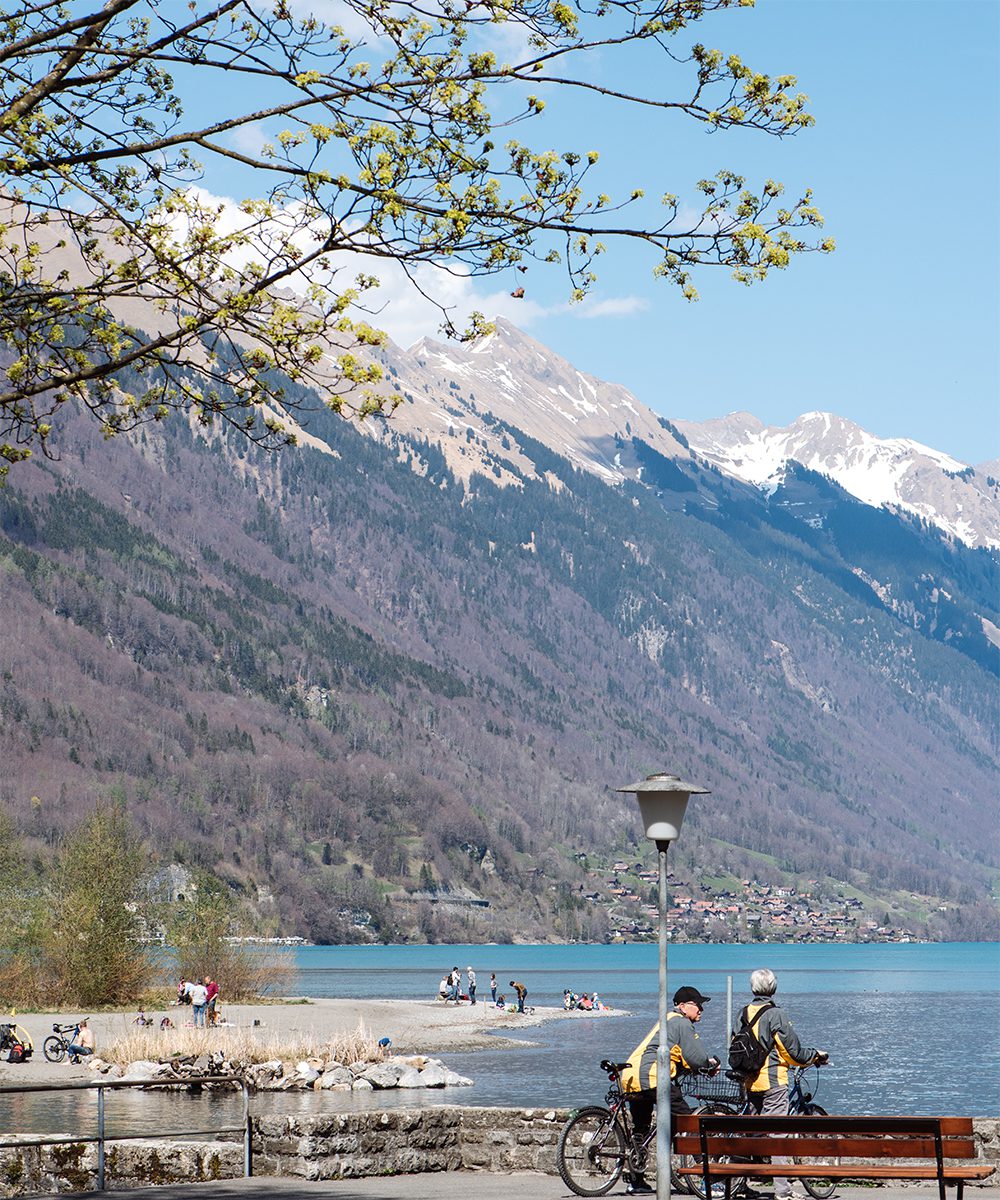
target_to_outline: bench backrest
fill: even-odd
[[[679,1154],[741,1157],[764,1157],[775,1154],[775,1135],[795,1134],[794,1149],[788,1150],[797,1157],[890,1158],[896,1159],[919,1158],[974,1159],[977,1155],[971,1118],[812,1116],[771,1117],[677,1114],[672,1117],[675,1152]]]

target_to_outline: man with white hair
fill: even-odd
[[[750,1025],[757,1018],[753,1028],[754,1035],[768,1053],[760,1072],[745,1083],[749,1100],[759,1114],[765,1116],[788,1116],[789,1067],[827,1062],[829,1056],[826,1051],[803,1046],[788,1015],[773,1000],[777,987],[777,978],[769,968],[754,970],[749,979],[753,1000],[743,1010],[740,1020]],[[798,1184],[793,1188],[790,1179],[776,1177],[774,1181],[774,1198],[805,1197],[806,1193]],[[772,1160],[776,1164],[787,1163],[790,1159],[775,1156]]]

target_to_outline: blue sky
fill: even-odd
[[[946,5],[915,0],[758,0],[757,7],[726,12],[700,28],[705,44],[740,53],[746,62],[769,73],[793,72],[810,99],[816,126],[782,141],[749,132],[708,134],[679,118],[665,122],[661,133],[618,137],[612,114],[591,140],[617,141],[626,177],[651,171],[659,189],[684,193],[696,179],[726,165],[752,178],[771,174],[789,187],[811,186],[839,248],[833,256],[811,255],[749,290],[733,283],[724,270],[699,280],[700,302],[690,305],[636,262],[602,263],[598,298],[632,298],[644,308],[613,320],[539,314],[526,328],[585,371],[624,384],[653,409],[670,417],[701,419],[744,408],[770,424],[784,424],[805,410],[826,409],[852,419],[882,437],[906,435],[974,464],[1000,455],[998,184],[1000,6],[993,0],[952,0]]]
[[[708,133],[704,126],[668,112],[637,117],[623,106],[547,91],[544,120],[516,129],[517,137],[538,148],[601,150],[595,188],[620,194],[635,185],[695,202],[694,183],[726,166],[747,176],[749,185],[771,177],[786,183],[788,199],[809,185],[839,247],[834,255],[810,255],[750,289],[735,283],[723,267],[697,277],[701,301],[689,305],[677,289],[651,277],[652,259],[622,246],[601,259],[599,285],[585,306],[568,307],[563,274],[536,268],[514,280],[448,281],[444,292],[459,316],[474,307],[506,316],[586,372],[626,385],[638,398],[664,416],[701,420],[742,408],[770,424],[785,424],[805,410],[835,411],[883,437],[910,437],[973,464],[1000,456],[998,329],[1000,325],[1000,3],[992,0],[758,0],[756,8],[732,9],[692,26],[680,44],[702,41],[771,74],[795,73],[817,123],[794,138],[780,140],[750,131]],[[441,316],[386,278],[381,323],[404,346],[423,334],[436,336]],[[622,63],[604,56],[593,63],[594,78],[621,82],[623,69],[639,89],[679,96],[658,59],[632,52]],[[296,0],[296,8],[336,17],[337,0]],[[211,172],[204,182],[215,193],[233,196],[240,184]],[[524,282],[525,299],[511,299],[510,288]]]

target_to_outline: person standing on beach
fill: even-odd
[[[685,986],[678,989],[673,998],[674,1008],[667,1016],[667,1040],[670,1071],[670,1108],[672,1113],[688,1113],[692,1111],[684,1097],[677,1082],[678,1075],[719,1071],[720,1059],[709,1055],[701,1044],[694,1027],[701,1018],[704,1006],[712,998],[702,995],[695,987]],[[636,1139],[641,1142],[648,1135],[656,1102],[657,1073],[660,1027],[659,1021],[633,1052],[621,1077],[622,1087],[629,1102]],[[654,1190],[647,1182],[641,1170],[631,1169],[626,1186],[627,1194],[650,1194]]]
[[[208,1026],[214,1026],[216,1023],[216,1012],[219,993],[219,987],[217,981],[211,978],[206,977],[207,1008],[206,1013]]]
[[[476,1005],[476,976],[471,964],[467,969],[467,979],[468,993],[471,1005]]]
[[[517,996],[518,1012],[524,1014],[524,1004],[527,993],[527,987],[522,983],[511,980],[508,985],[515,990]]]
[[[491,997],[492,1003],[495,1005],[497,1001],[497,981],[495,973],[491,973],[490,981]]]
[[[451,984],[451,998],[457,1006],[461,991],[461,971],[456,965],[452,971],[450,980]]]
[[[205,1027],[205,1016],[207,1005],[207,988],[200,977],[190,988],[193,1021],[196,1028]]]
[[[746,1083],[748,1100],[760,1116],[788,1116],[788,1084],[789,1067],[825,1063],[830,1058],[826,1051],[803,1046],[790,1019],[773,999],[777,989],[777,979],[771,969],[757,969],[749,976],[753,1000],[743,1009],[740,1020],[749,1023],[760,1013],[752,1033],[769,1054],[757,1076]],[[775,1200],[804,1197],[806,1192],[787,1178],[776,1177],[774,1181]],[[776,1165],[791,1160],[775,1156],[772,1160]]]

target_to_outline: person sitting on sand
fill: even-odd
[[[78,1064],[82,1058],[93,1054],[95,1049],[95,1040],[94,1035],[89,1026],[87,1019],[83,1019],[77,1029],[73,1039],[67,1049],[69,1061],[74,1064]]]
[[[441,999],[447,1004],[450,998],[451,987],[450,980],[450,976],[446,974],[441,980],[439,986],[439,999]]]
[[[160,1032],[176,1028],[174,1023],[169,1016],[164,1016],[160,1022]]]
[[[504,994],[500,994],[496,999],[495,1004],[497,1008],[503,1010],[506,1006],[506,999]]]

